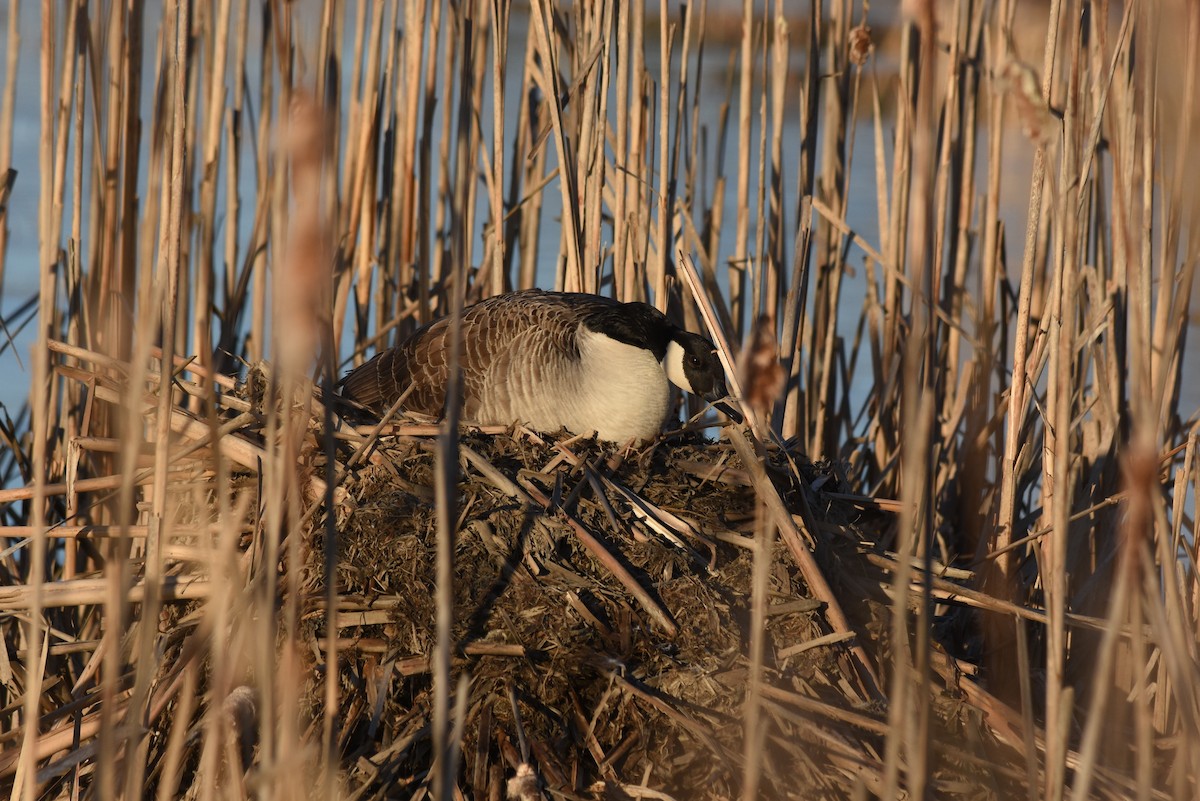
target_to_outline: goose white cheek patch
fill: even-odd
[[[686,356],[684,349],[675,341],[670,341],[663,362],[663,368],[669,380],[678,387],[690,393],[695,394],[693,389],[684,369],[684,360]]]

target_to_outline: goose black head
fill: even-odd
[[[676,386],[709,402],[719,401],[728,395],[723,368],[714,346],[710,341],[701,336],[680,330],[675,332],[667,347],[663,362],[664,369],[668,377]]]

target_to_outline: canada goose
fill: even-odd
[[[482,425],[520,422],[539,432],[565,429],[580,434],[595,432],[600,439],[617,442],[651,439],[659,433],[669,410],[669,382],[710,402],[726,397],[724,374],[712,343],[671,323],[662,313],[645,303],[623,303],[597,295],[530,290],[498,295],[467,308],[462,315],[462,420]],[[381,353],[348,374],[342,381],[343,395],[380,414],[406,392],[403,408],[435,416],[442,415],[447,380],[450,319],[444,318],[418,329],[405,343]]]

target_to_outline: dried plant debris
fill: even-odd
[[[755,495],[731,449],[691,434],[631,455],[587,440],[556,445],[512,435],[463,435],[456,498],[453,674],[467,677],[461,784],[498,792],[497,776],[505,776],[508,797],[638,797],[642,785],[676,798],[728,798],[740,793],[752,557],[756,526]],[[431,721],[433,700],[430,658],[437,644],[435,452],[431,439],[384,436],[369,464],[348,472],[343,485],[353,511],[337,518],[336,560],[342,751],[348,780],[368,797],[406,798],[427,782],[433,752],[427,728],[414,738],[414,727]],[[793,697],[869,714],[863,699],[852,694],[838,644],[806,646],[830,631],[784,546],[778,544],[771,576],[767,664],[770,731],[762,785],[763,797],[794,798],[844,794],[846,778],[827,776],[829,755],[852,741],[863,759],[877,747],[871,735],[838,726],[845,743],[832,749],[826,735],[813,736]],[[304,587],[311,599],[304,626],[318,644],[328,637],[323,565],[327,525],[318,517],[313,520]],[[778,452],[769,460],[784,498],[801,492],[829,467],[803,464],[804,482],[796,474],[797,455]],[[843,544],[862,541],[850,521],[865,519],[862,511],[824,501],[822,508],[843,530]],[[323,672],[313,670],[304,702],[313,720],[323,715]],[[877,605],[858,604],[858,612],[876,616],[884,605],[875,575]],[[853,545],[844,546],[827,558],[861,562]],[[852,582],[861,602],[869,582]],[[630,578],[648,599],[629,589]]]
[[[464,430],[454,447],[451,685],[457,787],[476,798],[732,798],[745,786],[747,704],[756,698],[764,734],[758,795],[763,798],[843,798],[883,787],[888,707],[857,670],[849,649],[860,645],[879,671],[908,653],[891,642],[892,557],[883,548],[894,534],[895,517],[852,493],[836,463],[810,463],[792,443],[767,446],[753,465],[742,462],[736,445],[684,431],[633,451],[578,438],[539,437],[520,430]],[[315,756],[328,735],[337,785],[354,798],[409,798],[432,792],[438,588],[437,426],[401,419],[378,430],[337,422],[337,438],[327,441],[322,413],[298,427],[296,493],[283,539],[272,542],[264,519],[264,477],[250,456],[271,443],[262,407],[273,393],[242,390],[220,400],[224,452],[241,459],[221,480],[213,449],[188,452],[189,472],[168,483],[176,527],[165,580],[173,586],[213,588],[164,598],[158,623],[147,720],[146,783],[153,794],[165,780],[182,797],[197,797],[213,785],[250,791],[293,752],[264,756],[270,728],[292,725],[295,747],[313,754],[301,784],[318,781],[327,764]],[[923,701],[930,713],[934,790],[945,797],[1003,796],[1024,778],[1024,761],[998,742],[977,688],[960,680],[959,663],[943,655]],[[749,692],[753,553],[765,541],[774,542],[768,580],[762,684]],[[69,710],[79,703],[69,690],[86,664],[52,653],[47,664],[46,704]],[[97,753],[87,744],[42,771],[60,779]],[[768,513],[767,493],[796,521],[795,540],[765,534],[782,520]],[[795,549],[812,548],[827,588],[813,590]],[[104,592],[81,579],[69,603],[103,606]],[[939,616],[934,632],[971,626],[969,617]],[[140,621],[120,647],[126,661],[135,658]],[[247,637],[277,636],[249,660]],[[238,581],[237,591],[218,596],[218,579]],[[846,616],[840,630],[829,613],[834,605]],[[143,576],[142,555],[129,562]]]

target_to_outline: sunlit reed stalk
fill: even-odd
[[[754,0],[743,0],[738,99],[738,116],[736,185],[735,206],[737,210],[734,235],[735,243],[729,267],[729,306],[731,310],[731,321],[736,331],[741,331],[746,321],[745,274],[749,257],[748,248],[749,227],[750,165],[751,148],[750,135],[750,121],[752,113],[751,94],[754,69],[753,48],[755,21]]]
[[[158,619],[161,601],[160,585],[164,570],[164,552],[172,535],[175,512],[168,494],[168,469],[172,454],[171,408],[176,404],[172,384],[175,350],[171,332],[176,330],[180,283],[187,284],[187,271],[183,258],[184,182],[178,178],[184,170],[186,66],[189,60],[189,3],[185,0],[167,12],[176,16],[168,51],[172,54],[169,60],[168,79],[173,82],[170,127],[170,173],[178,179],[172,182],[169,200],[163,210],[163,223],[155,275],[155,296],[161,305],[157,315],[167,336],[163,336],[156,424],[151,434],[154,442],[155,480],[152,489],[152,507],[143,557],[146,592],[141,608],[142,617],[137,628],[134,688],[130,706],[138,710],[146,705],[153,673],[149,666],[153,664],[156,645],[149,623]],[[143,738],[129,738],[122,744],[126,755],[124,776],[120,783],[125,789],[142,786],[149,743]],[[112,584],[120,605],[124,607],[127,582],[123,576]],[[122,494],[132,501],[132,482],[126,481]],[[125,420],[125,431],[136,431],[137,419]],[[115,618],[122,620],[132,617],[132,610],[123,609]],[[148,348],[148,338],[142,335],[137,340]],[[106,678],[112,677],[115,689],[116,673],[106,671]],[[154,314],[156,304],[150,304],[144,311]],[[108,665],[120,665],[119,659],[110,659]]]
[[[511,6],[509,0],[491,0],[490,17],[493,34],[491,39],[492,59],[491,72],[492,132],[491,170],[487,173],[490,210],[490,279],[489,294],[501,294],[510,286],[507,275],[509,239],[507,232],[504,185],[505,175],[505,140],[506,80],[508,72],[508,46]]]
[[[801,399],[802,353],[805,346],[805,323],[807,319],[809,257],[812,245],[812,197],[815,177],[818,83],[821,20],[820,5],[813,3],[808,21],[808,36],[805,65],[799,90],[797,123],[803,138],[799,152],[795,154],[798,198],[792,258],[784,305],[780,343],[782,362],[788,375],[785,383],[780,433],[788,437],[795,436],[804,430],[804,404]]]
[[[844,264],[841,234],[830,220],[820,217],[816,223],[813,318],[807,349],[809,355],[807,391],[810,424],[809,451],[816,459],[830,454],[829,427],[837,417],[831,413],[831,392],[834,385],[834,365]],[[830,3],[828,19],[823,32],[833,74],[832,91],[821,92],[823,103],[821,150],[814,180],[815,196],[843,217],[849,169],[847,138],[853,143],[853,131],[847,131],[851,109],[849,92],[851,86],[848,56],[848,38],[852,10],[848,1]],[[905,140],[898,136],[895,144],[897,160],[906,157]]]
[[[1065,781],[1069,728],[1069,694],[1073,692],[1066,677],[1067,637],[1064,618],[1068,603],[1068,577],[1072,569],[1068,562],[1069,521],[1075,490],[1068,478],[1071,458],[1068,440],[1075,411],[1075,384],[1073,370],[1076,325],[1073,304],[1079,255],[1075,246],[1076,238],[1078,186],[1051,180],[1054,232],[1069,244],[1052,257],[1057,287],[1052,287],[1047,312],[1051,319],[1048,343],[1048,396],[1051,400],[1045,432],[1045,484],[1049,502],[1045,514],[1053,529],[1039,565],[1049,613],[1046,662],[1047,684],[1046,701],[1048,745],[1045,794],[1054,795]],[[1070,53],[1060,156],[1063,176],[1075,174],[1078,157],[1079,115],[1080,45],[1078,28],[1071,26],[1067,46]]]
[[[37,322],[37,345],[32,360],[32,434],[33,494],[30,518],[36,533],[46,524],[45,505],[46,461],[49,431],[48,403],[50,370],[47,342],[54,322],[56,290],[55,273],[47,267],[54,262],[57,249],[57,220],[53,214],[55,202],[53,182],[44,182],[39,195],[39,232],[40,298]],[[21,749],[22,755],[13,789],[13,796],[29,801],[36,797],[36,761],[34,755],[39,733],[38,722],[43,670],[41,654],[48,643],[43,630],[42,585],[46,568],[46,545],[43,537],[35,533],[31,546],[28,582],[32,588],[28,609],[29,619],[24,637],[27,653],[36,657],[26,674],[22,719],[24,730]],[[54,130],[52,93],[56,48],[53,24],[45,24],[42,32],[41,63],[41,124],[44,131]],[[39,167],[42,175],[53,175],[53,137],[42,137],[39,150]],[[43,2],[43,19],[51,18],[51,3]]]
[[[18,55],[20,51],[20,0],[13,0],[8,5],[8,23],[5,38],[6,58],[4,68],[5,79],[0,100],[0,206],[6,210],[0,214],[0,299],[5,295],[3,291],[9,229],[9,218],[7,209],[16,178],[12,161],[13,126],[15,115]]]
[[[743,754],[745,763],[742,793],[745,799],[759,798],[766,728],[762,704],[766,628],[770,570],[776,542],[776,525],[764,500],[760,500],[756,508],[754,551],[752,570],[751,640],[749,650],[750,671],[745,712],[747,735]],[[742,356],[742,386],[748,404],[753,408],[759,420],[766,420],[782,388],[783,372],[780,365],[773,318],[764,315],[758,319]]]

